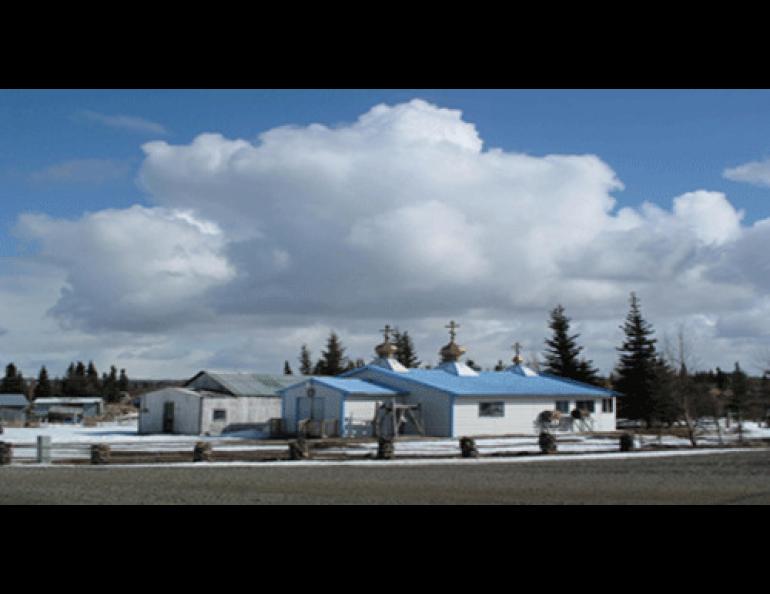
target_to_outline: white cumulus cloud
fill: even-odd
[[[385,321],[411,330],[423,361],[435,362],[437,349],[447,341],[443,326],[449,318],[460,319],[462,336],[474,361],[491,364],[506,358],[515,338],[529,351],[542,351],[549,309],[561,302],[591,343],[586,353],[608,371],[614,362],[629,291],[638,291],[649,319],[662,331],[687,317],[698,331],[712,337],[708,358],[751,325],[749,318],[764,315],[769,265],[765,248],[770,220],[747,226],[724,194],[701,189],[673,197],[669,208],[648,204],[617,209],[615,196],[624,186],[600,155],[528,155],[485,146],[477,128],[459,112],[416,100],[395,106],[377,105],[348,125],[285,126],[266,131],[253,141],[204,132],[187,144],[147,142],[138,181],[155,207],[108,210],[67,221],[26,214],[19,221],[19,234],[40,244],[37,256],[63,272],[64,282],[52,314],[89,332],[104,329],[163,334],[163,341],[133,348],[135,357],[161,352],[167,362],[176,347],[192,360],[227,366],[228,361],[252,362],[260,370],[279,370],[284,359],[294,357],[305,336],[317,353],[326,330],[335,327],[356,351],[349,355],[367,357],[372,353],[359,350]],[[210,346],[193,354],[183,336]],[[757,323],[752,340],[767,340],[766,327]],[[192,322],[198,324],[195,336],[187,333]]]

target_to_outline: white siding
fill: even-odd
[[[202,417],[200,431],[204,434],[219,435],[228,425],[246,423],[266,423],[272,418],[279,418],[281,414],[281,397],[234,397],[230,396],[214,397],[208,395],[203,398],[202,409]],[[226,410],[226,417],[224,421],[213,421],[213,413],[215,409]]]
[[[171,387],[141,395],[138,429],[138,434],[163,433],[163,416],[165,402],[174,402],[174,418],[173,433],[182,434],[198,434],[200,430],[200,395],[187,389]]]
[[[541,411],[556,409],[556,401],[568,400],[570,413],[574,408],[578,399],[558,398],[512,398],[490,397],[478,398],[462,397],[455,400],[454,436],[499,435],[519,433],[534,434],[540,432],[536,422]],[[597,397],[594,401],[594,411],[584,425],[568,423],[562,427],[571,427],[573,431],[587,430],[594,431],[615,431],[615,412],[602,413],[602,399]],[[480,402],[504,402],[504,417],[479,417],[479,406]],[[589,399],[579,398],[583,401]]]
[[[535,423],[539,414],[545,410],[554,410],[554,401],[537,398],[510,398],[492,397],[476,398],[462,397],[455,400],[454,415],[454,436],[493,435],[499,435],[519,433],[529,434],[538,433]],[[485,417],[479,416],[479,406],[480,402],[504,402],[504,417]]]

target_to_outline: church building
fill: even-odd
[[[324,434],[344,437],[407,434],[447,437],[536,434],[545,429],[552,431],[615,431],[616,392],[583,383],[536,372],[523,364],[517,345],[513,365],[502,371],[476,371],[460,360],[466,349],[455,342],[457,325],[453,321],[449,323],[450,342],[440,349],[441,364],[433,369],[407,369],[393,357],[398,349],[389,340],[390,327],[385,326],[385,341],[375,348],[376,358],[369,364],[335,377],[309,378],[278,391],[283,398],[282,415],[284,428],[290,433],[301,434],[310,426],[322,425]]]

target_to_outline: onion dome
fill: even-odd
[[[466,351],[466,349],[455,342],[456,330],[459,327],[453,319],[445,328],[450,329],[450,342],[442,348],[439,352],[442,358],[442,362],[456,362]]]
[[[393,371],[402,372],[408,372],[407,368],[393,357],[398,351],[398,347],[390,342],[390,337],[391,327],[386,324],[384,329],[380,330],[384,333],[384,342],[375,347],[376,358],[372,364],[389,369]]]

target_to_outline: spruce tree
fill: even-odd
[[[304,343],[301,348],[301,353],[299,358],[300,364],[300,373],[303,375],[311,375],[313,372],[313,368],[311,356],[310,352],[307,347]]]
[[[118,390],[121,392],[129,392],[129,380],[126,374],[126,370],[121,368],[120,372],[120,376],[118,380]]]
[[[317,367],[322,375],[338,375],[346,370],[347,366],[347,359],[344,354],[345,349],[342,345],[336,333],[332,331],[327,341],[326,350],[322,352],[322,356]]]
[[[91,395],[96,395],[101,393],[101,387],[98,373],[92,360],[89,363],[86,372],[86,378],[84,394]]]
[[[293,375],[293,373],[288,361],[287,359],[284,364],[284,375]]]
[[[106,374],[102,383],[102,394],[106,401],[110,403],[113,403],[119,400],[119,391],[117,371],[116,367],[112,364],[109,375]]]
[[[728,409],[737,416],[740,438],[742,441],[743,422],[750,403],[750,388],[747,374],[741,368],[738,362],[736,362],[734,370],[730,375],[729,381],[730,385],[731,395],[728,401]]]
[[[42,366],[40,370],[33,394],[34,398],[41,398],[50,397],[52,394],[52,388],[46,367]]]
[[[655,388],[656,376],[659,372],[658,359],[655,347],[656,339],[652,337],[654,331],[649,323],[643,319],[637,296],[632,291],[630,299],[630,309],[625,323],[622,327],[626,336],[623,345],[617,349],[621,354],[616,373],[615,389],[623,395],[618,401],[618,415],[626,418],[643,420],[649,425],[653,423],[655,409],[653,392]]]
[[[0,393],[11,394],[25,394],[25,385],[23,376],[12,362],[6,366],[6,372],[5,376],[0,383]]]
[[[407,331],[401,332],[397,329],[393,331],[394,344],[398,349],[394,357],[403,365],[408,368],[418,368],[421,364],[416,354],[413,342]]]
[[[545,372],[554,375],[594,384],[598,384],[598,372],[593,366],[591,361],[580,357],[583,347],[577,345],[576,340],[580,334],[569,335],[570,319],[565,315],[563,306],[559,305],[551,311],[549,326],[553,332],[553,336],[545,341],[547,348],[545,354]]]
[[[505,370],[505,366],[502,360],[498,360],[498,361],[494,368],[494,371],[503,371]]]

